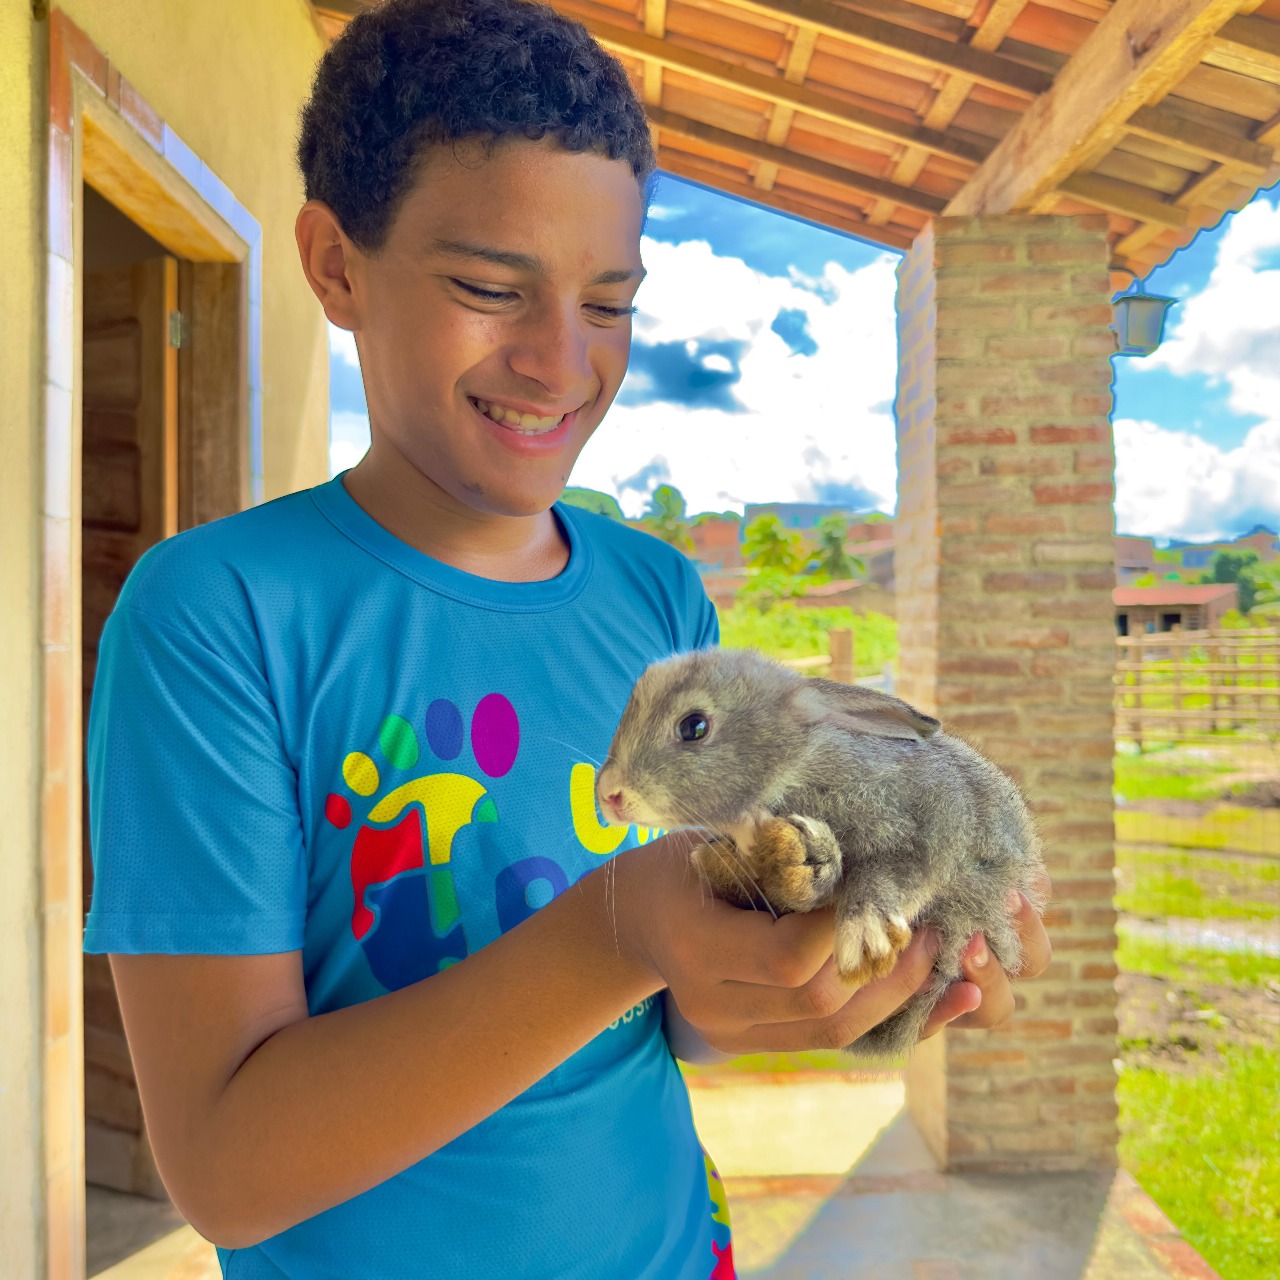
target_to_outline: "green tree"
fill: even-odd
[[[1256,605],[1271,605],[1280,604],[1280,558],[1267,563],[1259,561],[1249,565],[1242,571],[1240,581],[1242,586],[1247,581],[1253,593],[1250,608]],[[1242,594],[1240,607],[1244,610]]]
[[[772,571],[786,575],[795,575],[802,571],[809,558],[801,538],[798,534],[788,531],[776,515],[767,513],[757,518],[744,530],[743,553],[748,568],[759,571]]]
[[[834,515],[820,517],[816,527],[818,542],[815,561],[812,565],[812,571],[816,577],[825,577],[829,582],[848,579],[865,572],[865,564],[861,559],[848,553],[845,546],[848,527],[841,517]]]
[[[1211,574],[1203,575],[1202,581],[1226,584],[1235,582],[1238,592],[1238,605],[1241,612],[1247,614],[1254,606],[1258,593],[1255,578],[1255,568],[1260,562],[1256,552],[1248,550],[1240,553],[1221,551],[1216,555]]]
[[[562,494],[562,500],[566,503],[620,522],[624,520],[623,513],[616,498],[609,494],[582,487],[566,487]]]
[[[693,553],[694,545],[690,531],[691,526],[687,515],[685,499],[678,489],[670,485],[658,485],[651,495],[649,507],[642,518],[643,527],[662,540],[688,554]]]

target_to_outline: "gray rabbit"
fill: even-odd
[[[1010,973],[1020,966],[1020,944],[1006,900],[1009,889],[1019,889],[1040,910],[1041,845],[1018,787],[997,767],[905,702],[867,688],[805,677],[752,651],[711,649],[676,656],[648,667],[635,685],[596,785],[603,814],[614,824],[706,828],[718,837],[696,851],[695,865],[716,896],[737,904],[797,913],[835,902],[835,961],[841,977],[856,987],[889,973],[916,927],[934,926],[942,938],[932,981],[890,1018],[847,1047],[855,1056],[882,1059],[903,1054],[915,1044],[930,1012],[950,982],[961,978],[960,955],[973,931],[983,930],[993,956]]]

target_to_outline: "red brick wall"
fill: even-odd
[[[896,534],[902,693],[989,754],[1021,784],[1040,823],[1055,889],[1046,920],[1056,951],[1049,973],[1019,990],[1019,1012],[1008,1031],[951,1033],[916,1056],[911,1074],[912,1109],[938,1155],[951,1167],[1057,1169],[1114,1163],[1115,943],[1113,903],[1112,692],[1114,641],[1113,447],[1109,419],[1112,339],[1106,219],[1015,216],[941,219],[921,234],[899,268],[899,503]]]

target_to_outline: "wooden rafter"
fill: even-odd
[[[947,208],[949,213],[1005,212],[1033,207],[1099,154],[1108,151],[1123,134],[1128,120],[1139,108],[1160,97],[1198,63],[1213,36],[1240,10],[1242,0],[1118,0],[1058,75],[1051,89],[1036,100]]]
[[[935,70],[963,74],[972,81],[1032,98],[1046,91],[1052,82],[1052,76],[1041,69],[977,48],[844,8],[828,0],[733,0],[736,9],[793,23]]]
[[[666,31],[666,22],[667,0],[644,0],[644,30],[647,35],[659,39],[664,38]],[[644,65],[643,92],[644,101],[648,105],[657,105],[661,104],[662,88],[662,66],[647,61]]]
[[[1207,173],[1198,176],[1190,182],[1172,203],[1176,207],[1190,211],[1209,202],[1216,189],[1243,176],[1239,166],[1226,163],[1214,167]],[[1165,227],[1143,223],[1118,241],[1113,251],[1118,262],[1142,276],[1149,267],[1140,269],[1136,258],[1165,231]],[[1255,143],[1265,148],[1280,147],[1280,115],[1256,129]],[[1280,178],[1280,164],[1273,162],[1260,185],[1269,185]]]
[[[686,0],[674,35],[668,32],[668,0],[635,0],[628,13],[594,0],[549,0],[626,62],[645,102],[663,169],[900,249],[963,181],[944,213],[1097,208],[1123,219],[1113,261],[1143,273],[1193,231],[1280,177],[1280,116],[1255,126],[1269,106],[1269,86],[1280,86],[1280,24],[1268,0],[1108,0],[1035,0],[1098,22],[1085,42],[1069,57],[1053,31],[1057,19],[1028,0]],[[317,19],[330,36],[372,0],[310,0]],[[822,78],[838,88],[809,79],[820,55]],[[912,81],[928,99],[914,110]]]
[[[1094,173],[1078,173],[1061,180],[1056,190],[1105,210],[1170,229],[1183,229],[1187,224],[1186,211],[1160,200],[1148,189],[1131,183]]]
[[[870,175],[708,125],[660,108],[650,108],[650,115],[659,128],[676,136],[694,140],[741,157],[770,164],[810,176],[857,194],[892,200],[899,207],[909,208],[933,216],[940,214],[945,206],[945,200]]]
[[[1261,174],[1267,172],[1274,163],[1274,154],[1270,148],[1256,141],[1238,137],[1179,116],[1167,106],[1139,107],[1126,123],[1126,131],[1155,141],[1170,142],[1191,153],[1222,163],[1232,164],[1243,172]]]
[[[792,40],[783,69],[783,78],[789,83],[800,84],[804,81],[817,39],[817,33],[810,28],[798,28]],[[784,105],[774,105],[771,110],[765,141],[780,148],[785,145],[795,114],[793,109]],[[754,178],[755,185],[764,190],[771,189],[778,173],[778,166],[765,160],[757,168]]]
[[[929,152],[976,165],[984,159],[986,150],[968,141],[854,105],[842,99],[731,63],[724,59],[589,18],[583,24],[605,48],[634,58],[652,61],[695,78],[742,92],[870,135],[921,148]]]
[[[729,194],[856,235],[899,250],[909,249],[915,234],[870,225],[851,208],[840,212],[819,208],[775,190],[761,191],[749,182],[721,174],[709,175],[693,158],[673,153],[664,158],[664,170],[716,188]]]
[[[1227,22],[1212,40],[1204,60],[1211,65],[1252,77],[1273,81],[1280,80],[1280,24],[1249,16],[1239,16]]]

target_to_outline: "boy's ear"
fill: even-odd
[[[352,330],[358,328],[355,301],[349,273],[350,259],[354,249],[330,207],[319,200],[310,200],[303,205],[295,221],[295,235],[304,274],[330,322],[341,328]]]

